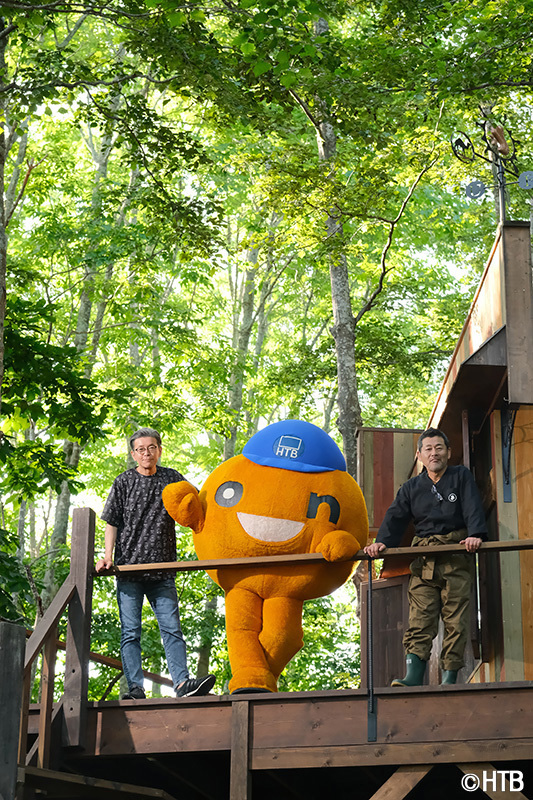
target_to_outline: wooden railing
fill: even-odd
[[[8,628],[12,651],[9,663],[10,681],[3,680],[0,689],[0,703],[14,693],[20,716],[18,762],[21,766],[33,764],[45,769],[49,764],[52,732],[55,721],[62,724],[62,740],[65,747],[83,749],[89,665],[91,657],[90,634],[94,555],[95,516],[91,508],[75,509],[73,515],[70,574],[27,641],[23,667],[21,697],[17,697],[17,682],[12,676],[17,670],[17,653],[23,646],[24,629],[13,625],[0,624],[0,642],[5,650],[8,646],[1,632]],[[226,559],[148,564],[115,567],[106,574],[160,570],[190,571],[218,569],[226,566],[247,568],[323,562],[323,556],[317,553],[239,559]],[[41,697],[38,738],[27,753],[27,737],[32,664],[41,651],[43,653],[41,685]],[[53,702],[58,622],[68,607],[68,614],[64,691],[62,699],[53,712]],[[371,559],[360,550],[353,559],[369,561],[368,643],[367,664],[369,703],[369,741],[372,734],[373,704],[372,629],[372,607],[371,598],[372,578]],[[533,540],[483,543],[478,553],[533,549]],[[12,712],[0,718],[0,745],[13,740],[14,718]],[[10,787],[16,778],[16,753],[14,754],[12,774],[0,778],[0,796],[10,797]],[[419,548],[404,547],[384,549],[379,557],[419,555]],[[431,548],[432,554],[465,552],[463,545],[439,545]],[[107,663],[120,668],[119,660],[105,659]],[[6,659],[2,656],[2,670],[6,669]]]

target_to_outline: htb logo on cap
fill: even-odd
[[[323,472],[337,470],[346,471],[346,462],[338,446],[328,434],[314,424],[299,420],[285,420],[270,424],[253,435],[243,448],[242,455],[255,464],[300,472]]]
[[[295,459],[302,455],[305,450],[303,440],[297,437],[288,435],[282,435],[273,443],[273,451],[276,456],[283,458],[288,458]]]

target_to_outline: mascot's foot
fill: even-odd
[[[235,671],[232,678],[229,683],[229,688],[230,694],[234,694],[237,690],[248,691],[258,691],[277,692],[277,681],[273,674],[266,668],[262,667],[255,667],[251,666],[242,668]]]
[[[265,688],[249,687],[243,687],[234,690],[230,693],[233,695],[239,694],[254,693],[272,693],[271,690]]]

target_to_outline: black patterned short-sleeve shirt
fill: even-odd
[[[132,468],[117,476],[110,491],[101,516],[104,521],[117,528],[114,562],[117,565],[176,561],[175,523],[164,507],[162,500],[162,490],[168,484],[185,480],[184,476],[175,469],[157,466],[155,474],[147,476],[139,473],[136,468]],[[172,572],[147,572],[116,576],[121,580],[135,580],[160,579],[171,576]]]

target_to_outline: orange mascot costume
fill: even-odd
[[[229,691],[277,691],[277,681],[283,669],[303,645],[302,612],[304,601],[331,593],[348,579],[354,568],[353,556],[367,543],[368,518],[362,493],[354,479],[347,473],[344,457],[335,442],[320,428],[304,421],[286,420],[271,425],[255,434],[244,447],[242,455],[231,458],[213,471],[199,492],[187,481],[167,485],[163,492],[163,502],[169,514],[181,525],[192,528],[195,548],[200,560],[314,553],[321,553],[328,563],[241,568],[226,567],[208,572],[212,579],[224,589],[226,598],[226,630],[232,675]]]

